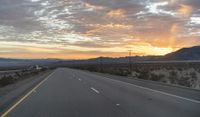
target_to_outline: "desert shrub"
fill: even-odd
[[[162,83],[167,83],[167,81],[165,80],[163,80]]]
[[[134,71],[138,73],[140,72],[139,68],[135,68]]]
[[[192,84],[191,83],[189,80],[190,80],[190,77],[181,77],[179,81],[178,80],[178,84],[183,86],[190,87],[191,87]]]
[[[160,81],[163,77],[164,79],[164,75],[163,74],[159,74],[159,75],[151,73],[150,78],[150,80],[155,81]]]
[[[98,71],[96,67],[92,66],[90,66],[87,68],[89,71],[96,72]]]
[[[200,69],[199,67],[197,71],[200,73]]]
[[[140,79],[147,79],[145,80],[149,79],[150,75],[149,71],[140,71],[138,77]]]
[[[170,71],[169,74],[169,79],[172,84],[177,84],[178,76],[177,72],[175,71]]]
[[[117,71],[116,75],[125,76],[126,76],[131,73],[128,72],[130,71],[126,71],[120,68],[117,70]]]
[[[18,78],[19,76],[20,78],[21,74],[17,72],[15,73]]]
[[[118,75],[122,76],[126,76],[130,73],[128,71],[121,68],[111,68],[108,70],[104,70],[104,73],[106,73],[106,72],[110,74]]]
[[[190,75],[192,79],[192,80],[196,81],[198,77],[197,76],[196,72],[191,72]]]
[[[0,85],[1,87],[4,86],[11,84],[15,82],[15,79],[11,76],[5,76],[1,78],[0,81]]]
[[[176,68],[180,71],[183,71],[183,69],[179,67],[180,68]]]

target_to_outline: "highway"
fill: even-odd
[[[200,92],[190,94],[190,91],[185,91],[185,95],[195,95],[191,97],[191,98],[183,95],[178,95],[179,90],[177,87],[177,96],[176,93],[176,87],[173,88],[173,94],[169,93],[169,91],[162,90],[156,90],[156,83],[154,88],[145,87],[145,85],[141,85],[121,81],[94,74],[87,72],[65,68],[57,68],[52,74],[47,77],[37,85],[25,95],[21,97],[21,99],[17,101],[6,110],[1,117],[200,117],[200,98],[192,98],[193,97],[198,97],[200,94]],[[192,89],[191,92],[195,92]],[[147,82],[142,82],[144,84]]]

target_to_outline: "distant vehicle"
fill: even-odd
[[[30,70],[40,70],[44,67],[42,67],[38,65],[34,65],[36,66],[31,66],[27,69]]]
[[[41,66],[37,65],[35,66],[36,70],[41,70],[43,68]]]

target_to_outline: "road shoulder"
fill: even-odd
[[[51,73],[52,73],[52,70],[48,70],[50,71],[47,71],[40,73],[39,74],[29,78],[23,80],[7,86],[0,88],[0,115],[19,99],[27,92],[41,81],[45,78]]]

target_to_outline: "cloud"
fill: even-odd
[[[114,53],[118,51],[126,53],[128,47],[135,48],[139,48],[136,53],[142,53],[146,55],[158,53],[159,55],[164,54],[185,46],[190,46],[200,44],[200,29],[200,1],[198,0],[58,0],[0,0],[0,42],[17,43],[24,43],[28,45],[35,44],[52,46],[53,47],[57,46],[71,51],[81,49],[83,53],[95,51],[104,51],[100,54],[107,55],[112,55],[110,54],[106,54],[109,50]],[[43,51],[49,52],[49,50],[44,47]],[[20,51],[25,51],[25,49],[20,49]],[[115,51],[111,48],[117,49]],[[35,48],[30,51],[36,50]],[[158,52],[159,48],[161,52]],[[60,52],[56,51],[54,52],[58,53]]]
[[[117,10],[112,10],[107,13],[107,16],[114,18],[123,18],[125,13],[125,10],[121,9],[115,9]]]
[[[178,12],[181,16],[186,17],[188,17],[191,13],[193,9],[192,7],[187,5],[181,4],[179,7]]]

